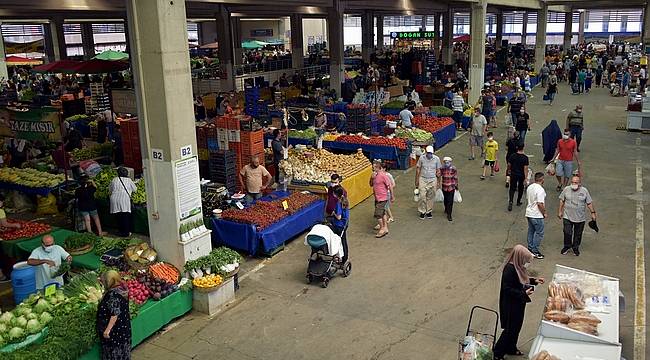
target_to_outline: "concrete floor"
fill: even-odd
[[[396,220],[389,236],[379,240],[373,237],[372,200],[368,200],[353,209],[349,238],[353,271],[350,278],[334,278],[327,289],[305,283],[308,250],[300,238],[289,244],[283,252],[261,263],[264,267],[245,275],[235,303],[213,319],[193,312],[134,350],[133,359],[334,359],[457,359],[458,339],[464,335],[470,309],[474,304],[497,309],[501,265],[508,250],[518,243],[525,243],[526,225],[523,208],[516,207],[511,213],[507,212],[507,194],[502,173],[495,178],[480,182],[480,161],[468,161],[468,140],[466,134],[442,149],[438,156],[452,156],[458,169],[464,202],[454,208],[454,220],[451,224],[444,218],[441,204],[436,205],[433,220],[420,221],[412,197],[414,170],[397,174],[397,201],[393,207]],[[562,242],[561,221],[554,217],[548,219],[542,249],[547,259],[534,261],[531,270],[550,278],[557,263],[621,278],[621,289],[627,299],[627,311],[621,315],[620,334],[624,357],[632,360],[633,348],[635,223],[635,161],[641,160],[647,185],[650,171],[648,135],[614,130],[625,118],[625,98],[611,98],[605,89],[595,89],[591,95],[569,96],[568,86],[562,84],[555,105],[542,104],[543,89],[536,89],[529,105],[534,128],[527,138],[527,153],[532,156],[531,165],[535,171],[543,171],[540,131],[553,117],[563,124],[567,114],[578,102],[585,105],[586,127],[581,155],[584,160],[585,186],[591,191],[599,217],[600,234],[585,230],[581,257],[559,255]],[[546,295],[545,288],[528,305],[524,328],[519,339],[519,347],[526,353],[537,331]],[[547,178],[545,186],[550,214],[556,214],[558,204],[555,179]],[[474,327],[488,329],[492,326],[487,317],[478,317]],[[495,138],[504,146],[505,128],[500,127]],[[640,137],[641,146],[634,144]]]

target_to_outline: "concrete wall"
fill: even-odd
[[[322,42],[327,40],[327,23],[326,19],[305,18],[307,19],[303,19],[303,43],[304,53],[307,54],[308,52],[308,45],[312,43]]]
[[[276,39],[283,39],[287,46],[290,42],[289,34],[288,32],[290,28],[288,17],[285,19],[275,19],[253,20],[241,19],[241,33],[242,41],[250,39],[253,39],[262,41]],[[260,30],[262,29],[270,29],[274,32],[272,36],[251,36],[251,30]]]

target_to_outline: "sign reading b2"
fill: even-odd
[[[180,153],[181,159],[183,159],[192,156],[193,154],[191,145],[185,145],[187,146],[182,146],[180,149]]]

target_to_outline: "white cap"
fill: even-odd
[[[426,152],[429,153],[434,153],[434,149],[433,146],[430,145],[426,147]]]
[[[452,160],[452,158],[447,156],[443,158],[444,163],[445,162],[449,161],[450,163]]]

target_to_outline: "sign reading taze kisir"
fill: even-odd
[[[24,121],[14,120],[8,122],[12,131],[27,132],[50,133],[55,133],[55,127],[53,122],[47,121]]]

